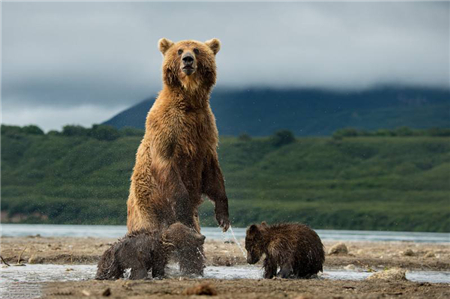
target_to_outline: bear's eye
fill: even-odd
[[[193,49],[195,50],[193,50],[196,55],[197,55],[201,52],[196,48]]]
[[[183,52],[183,50],[181,49],[178,50],[178,55],[181,55]]]

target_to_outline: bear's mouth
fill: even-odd
[[[191,66],[184,66],[182,69],[182,70],[185,74],[189,76],[190,75],[194,73],[195,72],[195,68]]]

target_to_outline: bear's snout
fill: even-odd
[[[181,59],[182,61],[182,71],[188,76],[195,72],[195,56],[190,52],[185,52],[182,57]]]
[[[192,65],[194,61],[194,56],[190,52],[186,52],[183,56],[182,59],[185,66]]]
[[[260,260],[258,259],[255,257],[253,257],[250,253],[247,257],[247,263],[250,264],[255,264]]]

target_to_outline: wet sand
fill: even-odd
[[[90,297],[105,298],[101,295],[109,288],[111,298],[187,298],[183,293],[186,289],[202,283],[209,283],[217,292],[216,298],[289,298],[297,299],[316,298],[425,298],[450,298],[450,289],[448,284],[436,284],[408,282],[358,281],[335,281],[314,279],[306,280],[287,280],[283,279],[265,280],[232,280],[164,279],[166,280],[146,281],[93,281],[58,283],[48,283],[43,290],[46,298],[81,298]]]
[[[200,283],[210,282],[216,290],[219,298],[386,298],[450,298],[450,284],[422,283],[407,281],[338,281],[326,279],[298,280],[275,279],[271,280],[230,280],[177,278],[151,281],[102,281],[50,282],[43,284],[43,298],[63,298],[100,297],[109,288],[111,293],[109,298],[170,298],[187,297],[182,294],[185,289]],[[439,244],[404,242],[345,242],[348,249],[348,254],[326,255],[325,268],[332,269],[357,268],[364,271],[378,271],[397,267],[407,270],[450,271],[450,246],[446,244]],[[0,253],[9,264],[15,264],[20,259],[23,263],[56,264],[96,264],[101,254],[117,239],[80,238],[15,237],[2,237]],[[237,244],[206,240],[205,251],[208,266],[230,266],[247,264]],[[324,241],[326,252],[337,243]]]

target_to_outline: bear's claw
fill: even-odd
[[[228,219],[220,219],[222,220],[218,220],[220,228],[221,227],[223,231],[224,232],[225,232],[229,229],[230,225],[230,223]]]

